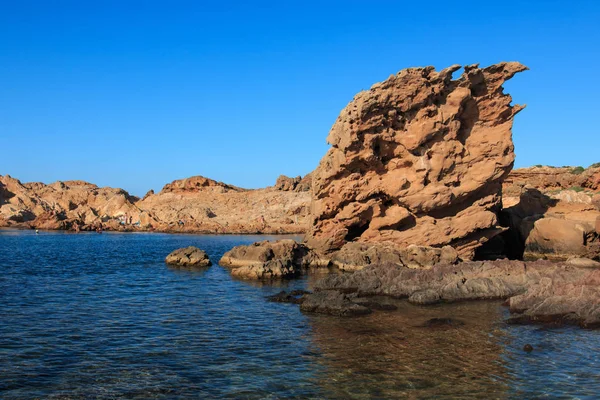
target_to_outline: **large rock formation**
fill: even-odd
[[[455,65],[436,73],[433,67],[406,69],[360,93],[343,110],[329,133],[328,141],[332,146],[313,173],[313,223],[305,239],[309,245],[327,252],[339,249],[348,241],[375,242],[389,241],[403,247],[413,244],[440,247],[451,244],[466,259],[471,258],[476,248],[503,230],[498,224],[497,213],[501,206],[501,184],[513,167],[514,155],[511,133],[513,118],[523,107],[510,105],[512,98],[503,93],[502,83],[527,67],[512,61],[480,69],[476,65],[466,66],[460,79],[452,80],[452,73],[461,68]]]
[[[291,188],[268,188],[252,190],[244,189],[199,176],[170,182],[158,194],[150,190],[141,200],[120,189],[104,188],[82,181],[55,182],[49,185],[41,183],[23,183],[8,176],[0,176],[0,226],[26,227],[44,229],[63,229],[86,230],[99,228],[117,230],[142,230],[176,232],[229,233],[304,233],[308,225],[310,194],[307,190],[307,177],[293,179]]]
[[[93,184],[81,181],[72,181],[58,182],[48,185],[37,182],[24,184],[17,180],[7,175],[0,177],[0,215],[4,226],[25,226],[43,229],[94,229],[101,224],[105,227],[118,229],[124,221],[126,216],[146,224],[151,222],[152,218],[134,204],[138,199],[121,189],[107,187],[101,188]]]

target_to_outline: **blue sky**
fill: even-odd
[[[190,1],[0,1],[0,174],[9,174],[24,181],[87,180],[103,186],[123,187],[138,196],[178,178],[201,175],[248,188],[272,185],[279,174],[303,175],[313,170],[328,147],[324,138],[343,107],[360,91],[406,67],[432,65],[439,69],[453,64],[490,63],[518,60],[532,69],[515,77],[505,87],[516,103],[528,105],[516,118],[513,132],[517,155],[516,167],[540,164],[585,166],[600,161],[600,134],[598,125],[600,82],[597,69],[600,62],[600,6],[591,1],[470,2],[334,1],[212,2]]]

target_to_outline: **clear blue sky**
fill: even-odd
[[[121,187],[139,196],[177,178],[200,175],[245,187],[271,186],[279,174],[303,175],[313,170],[327,149],[325,137],[341,109],[360,91],[406,67],[432,65],[439,69],[453,64],[490,63],[516,60],[528,65],[531,70],[517,76],[505,86],[516,102],[528,106],[516,119],[514,129],[518,167],[539,164],[586,166],[600,160],[600,133],[597,120],[600,112],[600,6],[591,1],[470,2],[464,1],[280,1],[266,2],[138,1],[0,1],[0,174],[9,174],[24,181],[87,180],[103,186]]]

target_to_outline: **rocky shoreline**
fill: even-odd
[[[480,299],[504,299],[514,314],[511,323],[572,323],[587,328],[600,328],[600,226],[600,164],[584,167],[535,167],[512,171],[515,158],[512,130],[514,118],[525,106],[512,105],[512,97],[504,92],[503,82],[528,69],[518,62],[504,62],[483,68],[468,64],[456,80],[451,75],[461,68],[455,65],[438,72],[432,67],[405,69],[359,94],[341,111],[326,140],[332,145],[315,170],[304,178],[280,177],[272,188],[248,190],[199,176],[171,182],[158,193],[151,191],[139,200],[122,189],[102,188],[85,182],[23,183],[8,176],[0,176],[0,226],[46,229],[232,233],[306,233],[302,244],[291,240],[265,241],[234,248],[224,254],[219,263],[237,278],[252,280],[290,279],[311,272],[337,271],[317,283],[313,294],[282,294],[277,301],[298,302],[303,311],[346,316],[367,314],[380,306],[368,297],[385,295],[421,305]],[[210,265],[210,261],[200,249],[187,248],[168,256],[175,266]]]
[[[306,232],[310,209],[309,176],[303,179],[281,176],[273,187],[253,190],[243,189],[202,177],[195,177],[173,181],[157,193],[150,191],[141,199],[131,195],[124,190],[106,187],[101,188],[93,184],[81,181],[56,182],[49,185],[41,183],[23,183],[9,176],[0,176],[0,227],[53,230],[92,231],[99,229],[128,232],[142,231],[180,233],[249,234],[297,234]]]

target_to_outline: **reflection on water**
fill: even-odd
[[[403,301],[384,299],[397,305],[399,310],[380,312],[354,319],[302,314],[296,305],[266,302],[264,297],[281,291],[310,287],[315,278],[269,284],[235,280],[219,265],[197,271],[168,268],[163,261],[166,254],[178,247],[194,245],[205,249],[214,262],[234,245],[262,240],[266,237],[141,234],[77,234],[0,231],[0,398],[51,398],[299,398],[355,399],[376,398],[545,398],[562,397],[595,398],[600,390],[599,357],[600,333],[571,328],[557,329],[507,326],[502,322],[506,312],[497,302],[480,302],[428,307],[413,306]],[[452,318],[463,322],[462,326],[421,327],[430,318]],[[521,350],[527,342],[536,348],[530,355]]]

